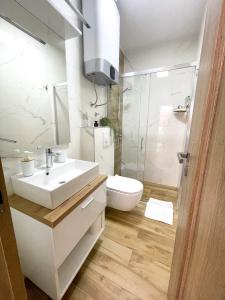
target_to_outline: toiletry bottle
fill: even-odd
[[[28,177],[28,176],[32,176],[34,173],[34,159],[29,156],[32,152],[26,151],[24,151],[24,157],[21,162],[21,165],[23,176]]]
[[[98,121],[94,121],[94,127],[98,127]]]
[[[55,157],[55,162],[60,163],[65,163],[66,161],[66,154],[64,150],[58,150],[57,152],[56,150]]]

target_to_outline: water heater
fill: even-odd
[[[83,15],[92,28],[83,27],[84,59],[84,70],[86,78],[95,83],[101,85],[118,84],[119,78],[119,52],[120,30],[120,18],[117,6],[114,0],[82,0]]]

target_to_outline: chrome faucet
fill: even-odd
[[[46,168],[48,169],[53,167],[53,156],[55,155],[52,149],[51,148],[47,148],[46,151]]]

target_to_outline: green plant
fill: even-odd
[[[109,126],[110,128],[111,124],[111,120],[109,118],[105,117],[104,117],[100,119],[100,125],[106,127],[104,126]]]
[[[107,117],[104,117],[99,120],[101,126],[106,127],[110,127],[114,132],[114,136],[116,136],[116,129],[111,120]]]

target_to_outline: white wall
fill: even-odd
[[[90,102],[95,102],[95,92],[92,83],[87,80],[83,75],[83,60],[82,37],[67,40],[65,45],[66,49],[67,74],[69,106],[71,143],[68,145],[64,145],[63,148],[67,149],[69,157],[80,158],[80,128],[84,123],[83,119],[85,119],[85,126],[87,123],[87,118],[89,125],[93,124],[94,120],[99,120],[101,117],[106,115],[106,106],[95,108],[90,106]],[[20,158],[8,158],[3,160],[3,165],[7,188],[9,194],[12,194],[13,192],[10,180],[10,176],[21,171],[20,164]],[[107,88],[100,86],[96,86],[99,100],[100,103],[105,103],[107,99]],[[43,149],[40,153],[35,153],[34,155],[37,160],[37,165],[44,162]],[[74,4],[79,7],[81,2],[74,0]],[[21,63],[21,70],[23,66]],[[33,59],[35,59],[34,55]]]
[[[198,58],[199,37],[194,37],[189,39],[168,42],[156,45],[143,48],[139,48],[125,51],[125,73],[128,72],[137,71],[166,66],[171,66],[179,64],[187,63],[196,61]]]
[[[55,38],[55,34],[50,35],[45,27],[39,26],[42,31],[46,36],[46,46],[40,43],[4,20],[0,18],[0,94],[0,137],[7,138],[17,141],[14,145],[14,147],[22,151],[27,150],[34,151],[38,146],[47,145],[51,146],[55,144],[55,126],[53,108],[53,85],[66,81],[66,75],[65,54],[63,49],[57,48],[51,41],[51,37]],[[0,142],[0,153],[7,153],[13,149],[13,145],[5,142]]]
[[[88,121],[89,126],[93,125],[94,120],[99,120],[101,117],[106,115],[106,105],[98,108],[91,107],[90,102],[95,102],[95,93],[93,83],[89,82],[83,75],[83,57],[82,42],[82,38],[69,39],[71,40],[66,41],[66,48],[67,70],[67,78],[69,86],[69,101],[70,123],[71,142],[68,151],[68,156],[76,158],[80,158],[80,126],[86,126]],[[96,86],[97,91],[99,99],[99,103],[105,103],[107,99],[107,91],[106,87],[100,86]]]
[[[81,160],[94,161],[99,163],[99,170],[101,174],[112,175],[114,174],[114,143],[113,130],[108,127],[104,127],[91,128],[83,127],[81,130]]]

